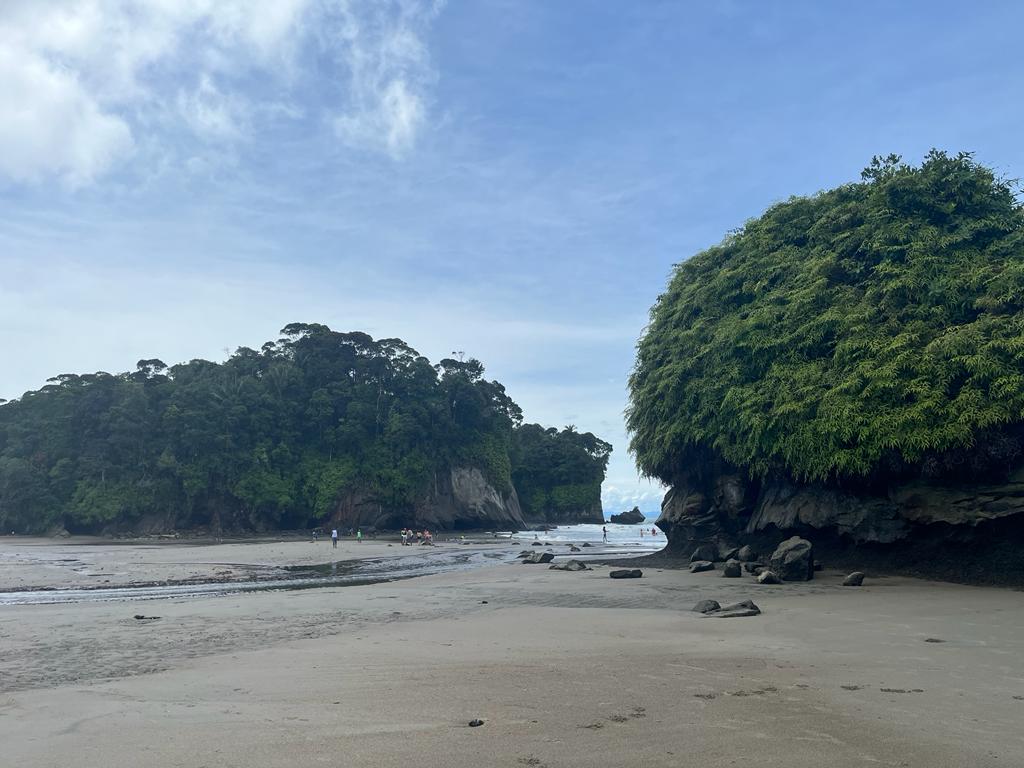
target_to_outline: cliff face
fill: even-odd
[[[558,512],[548,512],[543,521],[535,521],[556,525],[599,524],[604,522],[603,506],[599,502],[592,506],[580,508],[575,510]]]
[[[1024,463],[999,482],[942,485],[918,479],[889,486],[871,493],[858,493],[820,485],[795,483],[785,478],[754,482],[739,474],[721,470],[705,474],[702,478],[685,478],[674,484],[664,498],[657,525],[667,534],[670,550],[685,556],[704,543],[723,548],[743,544],[759,545],[762,550],[795,533],[822,543],[834,553],[870,553],[871,557],[884,558],[896,566],[929,558],[958,562],[932,563],[934,570],[921,564],[920,571],[973,579],[967,571],[975,571],[978,578],[989,578],[983,571],[1004,569],[1004,563],[982,562],[997,550],[1013,550],[1012,558],[1022,557],[1020,543],[1024,538]],[[1003,575],[994,580],[1024,582],[1024,576]],[[959,562],[965,573],[954,571]]]
[[[394,509],[365,494],[355,492],[342,495],[329,522],[344,528],[361,526],[366,528],[397,529],[406,526],[443,530],[492,529],[499,530],[514,530],[526,527],[515,490],[505,495],[491,485],[480,470],[474,467],[458,467],[439,477],[435,487],[415,504],[413,510]]]

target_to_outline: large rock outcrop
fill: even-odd
[[[614,524],[633,525],[643,523],[645,519],[643,514],[638,507],[634,507],[633,509],[619,514],[614,514],[610,516],[610,522]]]
[[[436,484],[409,509],[390,506],[366,493],[352,492],[342,495],[337,504],[330,522],[344,528],[361,526],[366,528],[395,529],[405,526],[443,530],[491,529],[496,530],[513,530],[526,528],[515,489],[505,494],[495,488],[477,467],[456,467],[438,478]]]
[[[657,524],[667,535],[670,550],[683,557],[715,548],[719,551],[743,544],[753,544],[761,551],[769,551],[782,540],[798,534],[831,552],[860,553],[898,568],[902,563],[915,562],[915,570],[969,580],[1024,581],[1024,576],[991,572],[1013,570],[1006,560],[1022,553],[1019,543],[1024,533],[1024,463],[998,482],[942,484],[920,478],[860,492],[817,484],[800,484],[788,479],[751,480],[724,467],[706,468],[702,475],[683,478],[667,491]],[[950,560],[954,554],[960,562],[965,554],[975,558],[960,573],[938,560]],[[990,553],[999,548],[1005,551],[994,559]]]

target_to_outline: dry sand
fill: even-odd
[[[208,599],[4,607],[0,615],[0,764],[20,767],[261,766],[673,766],[911,766],[925,768],[1024,766],[1024,596],[1021,592],[897,579],[871,579],[864,588],[841,588],[838,574],[828,573],[809,585],[762,586],[709,574],[647,570],[642,580],[611,581],[605,568],[575,574],[516,564],[369,586],[257,593]],[[688,610],[703,596],[725,601],[751,596],[765,612],[759,617],[733,619],[704,618]],[[140,622],[131,617],[139,612],[162,618]],[[486,721],[478,729],[466,726],[473,717]]]

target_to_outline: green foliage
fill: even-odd
[[[261,529],[308,526],[330,516],[345,493],[356,493],[394,511],[411,511],[440,473],[458,465],[478,466],[501,491],[511,490],[510,444],[523,414],[498,382],[485,380],[479,361],[444,360],[436,367],[399,339],[375,340],[363,333],[337,333],[322,325],[291,324],[282,331],[283,337],[256,350],[241,348],[221,365],[200,359],[169,367],[157,359],[140,360],[134,372],[58,375],[43,388],[0,406],[0,530],[39,532],[61,524],[73,532],[96,531],[154,514],[181,526]]]
[[[527,518],[533,520],[543,519],[552,522],[574,519],[593,510],[601,517],[600,492],[612,446],[589,433],[578,433],[572,425],[560,431],[535,424],[525,424],[514,430],[512,438],[512,481],[518,492],[521,506]]]
[[[776,205],[716,246],[677,266],[667,291],[655,302],[631,378],[628,418],[632,449],[643,473],[669,482],[712,459],[722,459],[757,476],[783,471],[806,481],[869,477],[952,451],[969,449],[981,433],[1011,427],[1024,421],[1024,213],[1012,187],[967,154],[952,156],[933,150],[917,168],[893,158],[875,159],[860,182]]]

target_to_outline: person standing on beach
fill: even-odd
[[[332,547],[336,549],[338,542],[338,532],[336,528],[332,530],[331,535],[332,543]]]
[[[602,529],[603,538],[603,542],[606,543],[608,542],[608,537],[607,530],[606,526],[603,526]]]
[[[404,526],[401,531],[401,535],[402,545],[407,547],[408,543],[408,531]]]
[[[357,541],[357,543],[361,543],[362,539],[362,534],[361,529],[357,529],[356,535]]]

